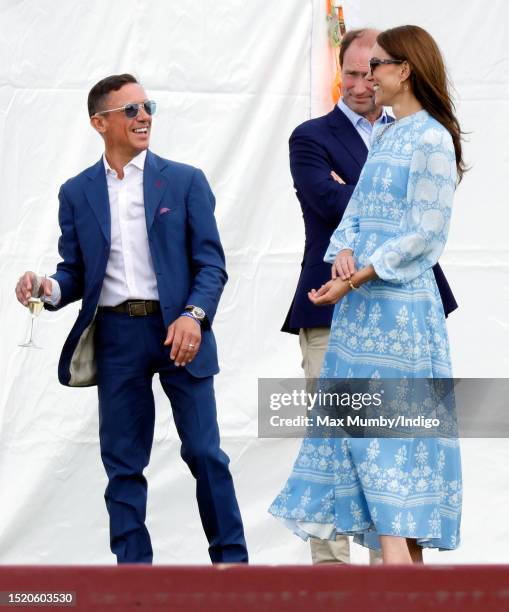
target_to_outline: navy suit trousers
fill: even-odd
[[[154,431],[155,411],[152,383],[153,374],[158,373],[163,388],[171,403],[175,423],[181,442],[181,455],[196,480],[196,493],[201,520],[209,545],[209,554],[212,562],[247,562],[247,553],[241,517],[228,464],[228,456],[221,450],[212,377],[195,378],[183,367],[177,368],[169,357],[169,348],[163,346],[166,330],[160,313],[139,317],[98,309],[95,336],[98,380],[101,457],[108,477],[105,499],[110,521],[110,536],[111,548],[119,563],[151,563],[153,554],[150,537],[146,525],[147,482],[142,472],[149,463]]]

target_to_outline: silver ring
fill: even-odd
[[[188,344],[189,345],[187,346],[192,348],[196,345],[192,344]]]

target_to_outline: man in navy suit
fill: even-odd
[[[369,70],[369,59],[378,31],[363,29],[349,31],[343,39],[340,54],[342,77],[342,98],[332,111],[325,116],[307,121],[296,128],[290,138],[290,166],[296,192],[302,209],[306,239],[301,272],[294,298],[281,331],[298,334],[303,358],[303,367],[307,379],[318,378],[327,345],[334,306],[317,307],[307,297],[309,290],[319,287],[331,278],[331,266],[323,261],[330,237],[340,222],[366,160],[373,130],[380,125],[393,121],[382,108],[376,106],[371,82],[365,78]],[[349,562],[349,543],[346,536],[340,536],[335,543],[311,538],[311,550],[314,563],[333,562]],[[436,264],[434,271],[446,315],[458,306],[440,267]]]
[[[91,124],[104,140],[105,153],[97,163],[62,185],[59,196],[60,252],[62,259],[51,279],[40,279],[32,272],[26,272],[15,287],[18,300],[26,306],[31,295],[42,295],[48,309],[57,309],[82,298],[82,308],[62,350],[59,366],[59,381],[66,386],[98,386],[101,456],[108,478],[105,498],[110,520],[110,545],[119,563],[151,563],[153,554],[149,533],[145,524],[147,485],[143,472],[149,461],[154,431],[154,402],[151,379],[156,372],[171,405],[181,444],[181,455],[195,477],[198,506],[212,562],[248,562],[241,517],[226,456],[220,447],[212,376],[218,372],[216,345],[211,327],[226,278],[224,255],[214,216],[215,200],[202,170],[163,159],[148,150],[155,104],[133,76],[126,74],[107,77],[95,85],[89,93],[88,106]]]

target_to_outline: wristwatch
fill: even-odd
[[[206,315],[204,310],[201,308],[197,306],[191,305],[187,305],[185,308],[185,312],[189,313],[191,316],[201,323],[205,319]]]

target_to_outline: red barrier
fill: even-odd
[[[509,566],[426,566],[422,567],[392,566],[249,566],[153,566],[132,565],[119,567],[67,566],[0,566],[0,590],[2,603],[9,594],[32,592],[30,601],[34,600],[33,592],[48,593],[75,593],[75,606],[45,605],[44,609],[87,611],[126,612],[132,610],[186,612],[204,611],[208,612],[325,611],[340,610],[406,612],[425,610],[468,612],[472,610],[487,612],[509,610]],[[10,603],[5,609],[14,608],[33,611],[37,604],[21,605]]]

